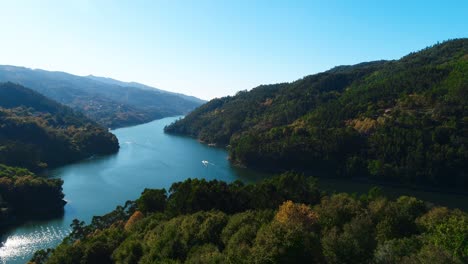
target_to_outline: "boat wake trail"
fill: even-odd
[[[210,162],[206,160],[202,160],[201,163],[202,161],[203,166],[208,167],[210,165],[215,166],[215,164],[211,163]]]

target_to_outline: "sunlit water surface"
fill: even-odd
[[[248,183],[263,178],[259,173],[233,167],[227,160],[227,154],[225,150],[204,145],[191,138],[163,134],[163,127],[177,118],[166,118],[145,124],[113,131],[119,139],[121,149],[117,154],[105,157],[92,158],[82,162],[62,167],[48,172],[49,177],[61,178],[65,181],[63,187],[67,203],[63,217],[46,221],[32,221],[10,230],[0,239],[0,263],[24,263],[28,261],[36,250],[54,247],[71,231],[70,226],[73,219],[77,218],[88,223],[94,215],[101,215],[113,210],[116,206],[137,198],[145,188],[168,188],[174,182],[181,181],[190,177],[224,180],[229,182],[238,179]],[[433,202],[454,207],[466,207],[468,203],[465,196],[415,191],[406,189],[386,187],[383,191],[388,195],[393,196],[409,194]],[[365,192],[371,186],[367,184],[338,180],[330,180],[320,179],[320,185],[328,189],[335,189],[339,191],[356,192]]]
[[[168,188],[174,182],[181,181],[190,177],[195,178],[217,179],[231,182],[237,179],[245,181],[252,181],[256,179],[250,171],[235,168],[231,166],[227,159],[227,154],[225,150],[204,145],[191,138],[163,134],[163,127],[177,118],[166,118],[142,125],[126,128],[118,129],[112,132],[118,137],[121,148],[117,154],[109,156],[92,158],[82,162],[58,168],[48,172],[49,177],[61,178],[65,181],[63,187],[66,201],[65,212],[63,217],[46,221],[34,221],[28,222],[7,232],[1,239],[0,256],[0,263],[24,263],[28,261],[36,250],[54,247],[70,232],[70,225],[73,219],[77,218],[89,223],[93,215],[101,215],[113,210],[116,206],[137,198],[145,188]]]

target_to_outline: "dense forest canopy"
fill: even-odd
[[[289,172],[252,185],[245,185],[240,182],[230,183],[192,179],[173,184],[169,191],[162,189],[146,189],[136,201],[129,201],[107,215],[95,217],[89,225],[77,220],[73,220],[71,233],[56,249],[37,251],[30,263],[37,264],[100,263],[286,263],[462,263],[468,261],[468,215],[464,212],[431,205],[413,197],[403,196],[393,201],[383,197],[375,187],[367,194],[359,196],[344,193],[327,194],[319,190],[316,179]]]
[[[108,154],[115,153],[119,148],[117,138],[107,130],[85,116],[38,93],[22,86],[11,83],[0,83],[0,228],[19,223],[23,220],[44,217],[54,217],[63,212],[63,208],[65,203],[62,188],[63,181],[59,179],[49,179],[37,176],[31,171],[38,171],[51,167],[62,165],[94,155]]]
[[[34,90],[50,98],[84,114],[93,120],[106,127],[114,128],[139,124],[165,117],[185,114],[204,102],[197,98],[180,94],[172,93],[136,83],[128,83],[106,78],[91,76],[77,76],[62,72],[52,72],[5,65],[0,65],[0,82],[10,82],[17,83]]]
[[[93,121],[69,108],[47,98],[27,88],[11,83],[2,83],[0,87],[0,163],[12,166],[24,167],[34,171],[40,170],[44,168],[57,166],[82,159],[97,154],[108,154],[118,152],[119,145],[116,137],[105,129]]]
[[[60,179],[49,179],[38,177],[28,170],[23,168],[11,167],[0,164],[0,229],[11,223],[14,217],[17,223],[19,219],[28,219],[42,217],[52,217],[63,212],[63,207],[65,204],[62,188],[63,181]]]
[[[409,185],[424,185],[468,191],[468,137],[468,39],[455,39],[438,44],[408,55],[398,60],[369,62],[350,66],[339,66],[325,72],[305,77],[295,82],[261,86],[248,91],[242,91],[233,96],[215,99],[201,106],[185,117],[165,128],[166,132],[193,136],[205,142],[228,146],[230,157],[234,162],[251,167],[273,170],[286,170],[290,169],[320,171],[326,175],[350,178],[360,178]]]

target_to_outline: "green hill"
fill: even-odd
[[[168,92],[133,82],[129,83],[101,77],[89,76],[78,76],[62,72],[56,72],[5,65],[0,65],[0,82],[11,82],[20,84],[44,95],[56,101],[84,114],[91,119],[106,127],[114,128],[139,124],[165,117],[185,114],[205,102],[194,97]]]
[[[95,217],[89,225],[75,219],[71,225],[73,232],[55,249],[37,251],[31,262],[36,264],[99,263],[263,263],[449,263],[465,263],[468,258],[468,216],[465,212],[429,205],[413,197],[402,196],[395,200],[388,199],[379,194],[378,189],[371,189],[368,194],[358,197],[344,193],[330,195],[320,191],[314,178],[288,173],[251,185],[245,185],[240,182],[230,183],[192,179],[173,184],[169,191],[146,189],[136,201],[129,201],[109,214]]]
[[[230,158],[235,162],[245,166],[273,170],[297,169],[319,174],[351,178],[360,178],[409,185],[427,185],[468,191],[468,155],[467,144],[468,126],[468,39],[454,39],[410,54],[398,60],[369,62],[350,66],[339,66],[328,71],[305,77],[294,82],[262,86],[230,96],[213,100],[198,108],[184,118],[165,128],[166,132],[193,136],[203,141],[229,147]]]
[[[9,226],[18,224],[24,220],[50,218],[55,217],[63,213],[64,206],[66,202],[63,200],[64,196],[62,189],[63,180],[59,179],[49,179],[37,176],[26,169],[6,166],[0,163],[0,235],[4,229]]]
[[[12,83],[2,83],[0,87],[0,163],[12,166],[24,167],[36,171],[49,167],[54,167],[96,155],[115,153],[119,147],[117,138],[105,129],[81,114],[76,112],[29,89]]]

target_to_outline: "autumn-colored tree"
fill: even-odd
[[[143,213],[139,211],[135,211],[131,217],[129,218],[124,227],[125,230],[129,231],[135,224],[135,223],[144,218],[144,217]]]
[[[308,206],[304,204],[296,204],[288,200],[281,205],[276,215],[275,216],[275,220],[281,223],[286,224],[298,225],[302,225],[306,227],[311,227],[318,222],[318,217],[316,213]]]
[[[142,207],[151,208],[160,201],[164,190],[148,191],[137,202],[127,202],[125,206],[118,206],[112,213],[94,218],[89,226],[78,220],[73,221],[71,234],[64,242],[51,252],[38,252],[31,261],[37,264],[110,263],[124,264],[179,263],[234,263],[238,264],[257,263],[371,263],[380,264],[397,263],[410,264],[433,263],[467,263],[468,218],[465,212],[443,208],[434,208],[428,212],[425,203],[415,198],[403,196],[395,200],[385,198],[372,189],[366,197],[346,194],[323,195],[320,205],[300,201],[281,186],[278,182],[290,182],[284,175],[275,179],[253,185],[232,185],[216,181],[187,180],[183,183],[178,183],[167,200],[176,199],[171,206],[183,206],[183,208],[167,206],[164,211],[147,213],[139,211]],[[239,194],[248,201],[225,208],[226,201],[236,202]],[[256,207],[251,204],[258,198],[262,201]],[[224,202],[206,200],[216,196]],[[269,204],[265,204],[267,197],[273,197]],[[243,213],[230,213],[241,208]],[[266,190],[271,196],[257,191]],[[262,184],[262,188],[255,187]]]

